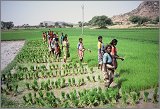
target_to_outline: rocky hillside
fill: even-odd
[[[155,19],[158,15],[159,17],[159,1],[145,1],[143,2],[135,9],[130,12],[120,15],[113,16],[112,18],[111,18],[113,22],[116,22],[129,23],[128,19],[130,18],[128,17],[135,15],[139,16],[143,16],[147,17],[151,19]]]

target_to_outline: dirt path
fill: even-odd
[[[1,41],[1,71],[12,61],[23,46],[25,42],[26,41]]]

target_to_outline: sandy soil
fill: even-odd
[[[25,42],[26,41],[1,41],[1,71],[12,61],[23,46]]]

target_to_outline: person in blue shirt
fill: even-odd
[[[61,34],[61,38],[60,42],[61,40],[61,46],[63,41],[64,36],[62,32]]]
[[[110,85],[113,81],[114,74],[115,66],[113,66],[112,61],[113,61],[112,57],[110,53],[111,53],[111,47],[112,49],[111,45],[107,45],[105,49],[106,52],[104,53],[103,58],[103,69],[102,70],[104,74],[105,86],[107,87],[111,86]]]

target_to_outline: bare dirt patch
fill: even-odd
[[[1,71],[12,61],[23,46],[25,42],[26,41],[1,41]]]

